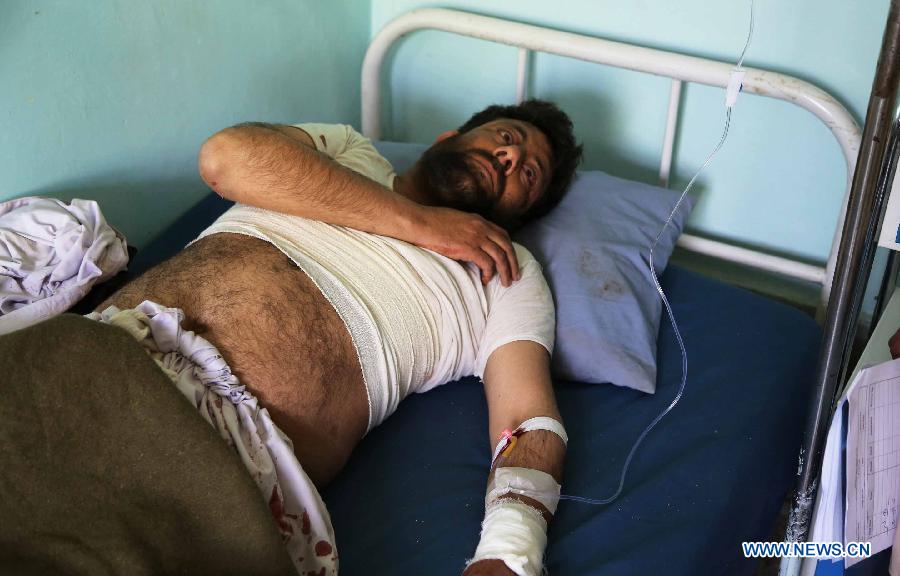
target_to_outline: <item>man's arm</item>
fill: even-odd
[[[542,345],[529,341],[515,341],[500,347],[492,353],[485,368],[484,381],[489,413],[489,425],[492,447],[500,441],[504,430],[514,430],[524,421],[539,416],[546,416],[561,422],[553,391],[549,367],[549,354]],[[545,430],[533,430],[518,437],[515,445],[506,456],[499,456],[491,473],[491,479],[499,467],[511,467],[532,469],[549,474],[557,484],[561,483],[565,446],[562,440],[556,433]],[[464,576],[515,574],[501,560],[481,560],[470,565]],[[552,516],[550,511],[538,501],[525,495],[510,494],[502,497],[518,500],[540,511],[548,523]]]
[[[221,131],[209,138],[201,148],[198,161],[201,176],[212,189],[227,199],[284,213],[292,214],[379,234],[395,237],[409,235],[416,215],[416,207],[412,201],[339,164],[316,149],[310,136],[298,128],[255,123],[235,126]]]
[[[249,123],[225,129],[212,136],[202,145],[198,160],[200,175],[210,188],[228,200],[399,239],[427,248],[453,259],[472,262],[480,268],[485,283],[498,271],[505,286],[518,277],[518,266],[512,244],[505,230],[477,215],[446,208],[424,206],[342,165],[317,150],[310,136],[301,129],[289,126]]]

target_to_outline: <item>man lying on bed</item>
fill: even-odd
[[[409,171],[398,176],[367,140],[347,126],[311,124],[295,126],[244,124],[223,130],[204,143],[198,157],[201,176],[215,192],[237,203],[182,252],[143,275],[102,304],[93,318],[125,327],[151,347],[179,339],[178,324],[199,336],[177,350],[217,378],[194,384],[190,396],[208,419],[231,443],[248,445],[244,459],[271,506],[298,570],[305,575],[335,572],[334,539],[328,515],[317,491],[339,472],[362,437],[391,414],[404,397],[471,374],[483,377],[489,409],[491,443],[504,453],[495,457],[481,542],[465,574],[539,574],[546,540],[546,525],[558,503],[565,440],[548,369],[554,334],[554,308],[539,266],[525,249],[510,242],[507,231],[555,207],[569,185],[581,154],[569,118],[551,103],[533,100],[518,106],[493,106],[472,117],[462,128],[444,133]],[[247,420],[265,431],[269,418],[290,440],[302,470],[284,463],[291,448],[278,437],[247,442]],[[171,362],[166,366],[182,388],[186,372]],[[259,460],[271,457],[274,469],[265,480]],[[148,325],[157,343],[146,343]],[[313,531],[313,539],[291,537]],[[215,392],[218,402],[200,399]]]

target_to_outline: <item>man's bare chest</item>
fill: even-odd
[[[205,237],[143,275],[117,293],[104,305],[113,304],[121,308],[131,308],[146,299],[180,309],[185,313],[184,327],[206,338],[218,347],[235,372],[250,383],[267,388],[276,387],[276,381],[318,380],[327,373],[347,376],[361,373],[349,332],[334,309],[310,278],[279,250],[265,241],[237,234],[221,233]]]
[[[183,326],[210,341],[217,348],[236,376],[270,411],[277,425],[293,440],[298,458],[316,482],[326,482],[340,467],[367,428],[368,406],[362,371],[350,334],[340,317],[312,280],[279,250],[264,240],[221,232],[204,238],[152,269],[112,296],[102,307],[112,304],[124,309],[148,300],[185,311]]]

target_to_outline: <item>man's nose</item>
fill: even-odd
[[[519,146],[515,145],[508,145],[497,148],[494,153],[495,158],[503,165],[505,175],[508,176],[517,168],[521,157],[521,151]]]

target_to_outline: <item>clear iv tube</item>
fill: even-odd
[[[653,254],[665,229],[669,226],[674,215],[680,207],[685,197],[692,188],[697,178],[708,166],[725,143],[730,128],[732,108],[727,106],[724,130],[718,143],[701,167],[695,173],[685,188],[666,221],[659,231],[649,252],[649,266],[655,287],[664,305],[673,328],[682,356],[682,376],[681,383],[678,393],[669,405],[647,426],[634,443],[624,463],[617,490],[612,496],[602,499],[595,499],[579,496],[561,494],[560,499],[595,505],[604,505],[613,502],[622,492],[628,468],[638,447],[647,435],[665,415],[669,413],[680,400],[686,387],[687,371],[687,353],[670,304],[659,282],[654,263]],[[750,1],[750,22],[749,31],[745,45],[737,64],[737,68],[741,68],[748,48],[752,39],[754,19],[753,12],[753,0]]]

